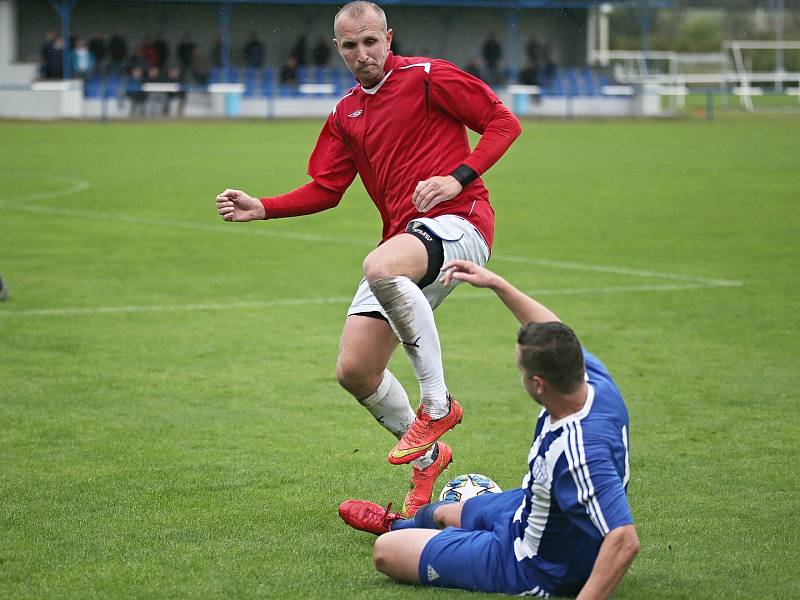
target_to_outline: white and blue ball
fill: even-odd
[[[458,476],[449,481],[442,490],[439,497],[439,501],[461,502],[473,497],[491,493],[499,493],[502,491],[499,485],[490,478],[480,474],[471,473]]]

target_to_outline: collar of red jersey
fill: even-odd
[[[386,70],[386,74],[380,82],[369,88],[365,88],[364,86],[359,84],[360,89],[364,93],[372,95],[376,94],[378,90],[382,87],[393,71],[396,60],[395,56],[390,50],[384,65],[384,69]]]

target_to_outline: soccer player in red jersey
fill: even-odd
[[[412,485],[401,512],[408,516],[430,500],[435,480],[453,459],[451,449],[438,438],[461,421],[463,409],[447,390],[433,311],[453,289],[441,284],[438,274],[445,261],[463,259],[482,265],[488,260],[493,239],[494,218],[487,191],[479,177],[501,157],[522,130],[518,121],[486,84],[441,59],[395,56],[390,49],[393,34],[379,5],[358,0],[345,5],[334,18],[334,45],[359,83],[339,100],[320,133],[307,168],[312,181],[297,189],[275,197],[254,198],[239,190],[227,189],[216,198],[217,211],[225,221],[245,221],[306,215],[335,207],[357,174],[380,213],[383,222],[382,243],[363,260],[364,276],[347,313],[336,370],[338,382],[399,440],[387,458],[393,464],[412,463]],[[420,385],[420,406],[415,416],[403,387],[385,367],[399,342],[403,345]],[[474,150],[470,149],[466,128],[482,135]]]

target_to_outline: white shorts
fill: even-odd
[[[490,253],[488,246],[480,232],[466,219],[452,215],[444,215],[434,218],[419,218],[412,220],[424,225],[433,233],[442,240],[444,264],[452,260],[467,260],[482,266],[487,263]],[[385,312],[373,294],[366,279],[362,279],[347,313],[348,316],[361,313],[378,312],[386,317]],[[433,309],[437,308],[460,282],[452,281],[449,287],[444,286],[437,278],[421,290]]]

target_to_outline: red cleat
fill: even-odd
[[[450,410],[447,415],[439,419],[433,419],[423,411],[421,406],[417,412],[417,417],[389,454],[387,460],[392,464],[406,464],[424,455],[437,440],[448,431],[460,423],[463,417],[463,409],[456,399],[449,396]]]
[[[434,485],[436,480],[452,461],[452,450],[448,445],[442,442],[438,442],[439,453],[437,459],[430,465],[423,469],[412,467],[412,486],[406,496],[400,515],[404,518],[411,518],[420,507],[431,502]]]
[[[386,533],[391,530],[391,524],[395,521],[402,518],[399,514],[390,512],[392,504],[391,501],[385,509],[375,503],[363,500],[346,500],[339,505],[339,515],[348,525],[356,529],[379,535]]]

